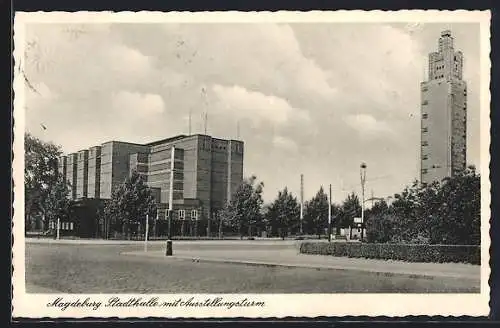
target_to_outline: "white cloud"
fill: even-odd
[[[281,189],[284,184],[292,184],[300,173],[306,173],[306,194],[312,196],[321,183],[338,181],[332,172],[339,172],[349,180],[357,181],[356,163],[365,159],[373,176],[384,175],[388,167],[411,167],[418,173],[419,120],[408,115],[419,111],[419,87],[427,53],[435,49],[442,24],[427,24],[409,34],[405,29],[379,24],[116,24],[109,25],[93,24],[71,24],[72,33],[67,32],[67,26],[56,24],[28,25],[27,40],[37,42],[29,51],[31,57],[24,61],[26,71],[33,85],[40,88],[42,96],[31,93],[27,98],[27,128],[44,134],[46,138],[71,149],[111,139],[146,141],[189,131],[185,116],[192,109],[192,129],[194,133],[203,132],[203,111],[209,110],[208,133],[217,137],[236,137],[236,129],[246,145],[245,170],[264,177],[267,191]],[[452,27],[458,49],[464,52],[469,95],[468,158],[475,163],[479,159],[478,78],[479,46],[478,27],[456,24]],[[381,195],[399,191],[410,174],[402,174],[395,168],[395,182],[374,186],[376,193]],[[299,148],[301,153],[288,155],[287,166],[283,166],[283,151],[272,152],[279,147],[291,150]],[[200,94],[200,85],[207,86],[208,104]],[[281,168],[279,176],[269,170],[270,166]],[[40,131],[40,121],[49,126],[47,130]]]
[[[385,122],[377,121],[373,116],[365,114],[358,114],[356,115],[350,115],[344,118],[345,121],[349,126],[358,131],[359,134],[363,136],[375,136],[383,134],[392,134],[392,130],[390,126]]]
[[[267,121],[274,123],[281,124],[286,123],[292,120],[309,120],[309,116],[307,112],[298,108],[294,108],[284,99],[274,96],[248,90],[240,86],[236,86],[228,87],[220,85],[213,85],[213,90],[224,108],[231,111],[235,115],[241,118],[247,118],[253,120],[254,122]]]
[[[292,152],[296,152],[298,148],[297,144],[292,140],[288,138],[281,136],[275,136],[272,141],[274,146],[281,149]]]
[[[124,45],[119,44],[111,47],[107,51],[103,53],[103,59],[109,64],[111,69],[118,72],[123,71],[128,73],[132,76],[138,74],[148,74],[151,65],[149,57],[146,56],[137,50],[128,47]]]
[[[146,116],[152,114],[158,114],[164,112],[165,106],[163,99],[159,95],[155,94],[144,94],[126,91],[120,91],[112,96],[112,103],[114,109],[120,111],[122,115],[126,115],[126,113],[131,113],[135,114],[139,116]]]

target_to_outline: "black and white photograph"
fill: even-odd
[[[490,184],[489,178],[490,46],[489,11],[355,12],[151,13],[58,12],[16,13],[14,29],[14,180],[13,313],[25,317],[266,317],[338,315],[488,315]]]

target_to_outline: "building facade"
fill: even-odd
[[[429,54],[428,73],[428,80],[421,83],[421,182],[427,184],[436,181],[440,181],[444,178],[452,176],[466,168],[466,134],[467,100],[467,83],[462,79],[463,63],[463,54],[459,51],[455,51],[453,38],[450,31],[443,31],[439,39],[438,51]]]
[[[102,200],[111,198],[113,190],[124,181],[134,171],[140,174],[152,191],[157,203],[159,220],[166,221],[170,196],[170,174],[172,147],[174,148],[173,199],[173,232],[183,235],[190,234],[201,235],[205,229],[207,234],[217,230],[216,215],[230,199],[243,179],[243,163],[244,145],[243,141],[218,139],[205,135],[198,134],[188,136],[182,135],[145,144],[138,144],[116,141],[111,141],[60,158],[59,167],[71,189],[70,195],[71,199],[93,199]]]

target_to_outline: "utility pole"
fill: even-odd
[[[173,204],[173,189],[174,169],[175,151],[175,147],[176,146],[172,145],[171,149],[170,182],[169,195],[168,218],[168,238],[167,243],[166,256],[172,256],[173,252],[173,247],[171,237],[172,237],[171,230],[172,226]]]
[[[362,202],[361,207],[362,205],[361,220],[361,241],[363,241],[364,233],[364,210],[365,204],[364,206],[365,200],[365,190],[366,174],[366,170],[367,166],[365,163],[361,163],[360,168],[361,190],[362,188]]]
[[[332,229],[332,212],[331,214],[332,207],[331,209],[332,205],[331,197],[332,192],[331,183],[329,186],[328,206],[328,241],[331,242]]]
[[[300,179],[301,179],[300,192],[300,233],[302,236],[303,232],[303,213],[304,215],[303,206],[303,174],[301,174]]]

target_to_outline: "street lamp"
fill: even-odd
[[[361,214],[361,241],[363,241],[364,229],[364,221],[365,193],[366,172],[366,170],[367,166],[364,162],[360,164],[360,176],[362,192],[362,198],[361,207],[362,205]]]
[[[171,146],[171,154],[170,177],[169,199],[168,210],[168,237],[166,251],[166,256],[172,256],[173,254],[173,247],[171,237],[172,222],[173,208],[173,188],[174,170],[175,150],[175,146]]]

